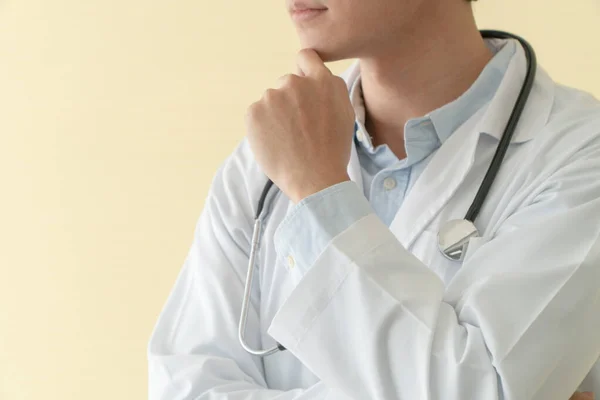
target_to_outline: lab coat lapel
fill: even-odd
[[[518,44],[516,52],[494,97],[487,106],[482,108],[451,135],[437,151],[405,199],[390,226],[391,230],[405,247],[410,247],[421,232],[425,229],[459,189],[474,163],[477,144],[482,133],[495,137],[499,141],[502,136],[508,117],[519,94],[526,72],[527,63],[523,47]],[[536,79],[529,100],[510,143],[522,143],[531,140],[547,121],[552,108],[554,84],[545,71],[538,67]],[[363,192],[362,176],[356,146],[353,140],[351,157],[348,169],[349,176]],[[360,64],[356,60],[341,76],[347,82],[348,91],[360,73]],[[492,39],[493,44],[500,45],[504,40]],[[473,200],[468,198],[468,205]]]
[[[457,191],[473,165],[478,141],[482,133],[490,135],[500,141],[507,121],[522,87],[528,64],[522,46],[518,45],[514,56],[495,95],[488,105],[479,109],[469,120],[454,132],[435,154],[405,199],[390,226],[391,230],[405,247],[409,248],[418,236],[437,215]],[[512,138],[511,143],[522,143],[531,140],[546,122],[550,113],[553,101],[553,83],[544,71],[538,67],[535,83],[521,119]],[[473,200],[468,198],[468,205]]]
[[[476,129],[476,125],[484,110],[480,109],[476,114],[455,131],[434,155],[408,194],[391,224],[390,229],[404,247],[409,248],[416,238],[435,217],[457,191],[473,165],[478,141],[480,134]]]

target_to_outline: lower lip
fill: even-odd
[[[328,9],[308,9],[306,10],[301,10],[293,11],[292,14],[293,19],[297,21],[307,21],[317,17],[318,16],[324,13]]]

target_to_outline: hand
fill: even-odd
[[[573,394],[573,396],[568,400],[594,400],[594,394],[591,392],[577,392]]]
[[[306,49],[299,52],[297,59],[298,70],[296,74],[284,75],[279,81],[279,88],[266,90],[261,99],[250,106],[246,116],[246,124],[248,141],[258,163],[265,173],[292,201],[297,202],[310,195],[335,184],[348,180],[347,167],[350,157],[355,115],[348,94],[346,84],[343,79],[332,74],[314,50]]]

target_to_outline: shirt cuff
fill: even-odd
[[[347,181],[332,186],[305,198],[296,205],[279,225],[274,235],[275,248],[280,258],[290,267],[297,268],[302,275],[314,264],[318,257],[332,240],[360,219],[373,212],[369,203],[355,182]]]

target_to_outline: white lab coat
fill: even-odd
[[[255,347],[272,347],[276,340],[289,349],[263,359],[248,355],[238,343],[238,327],[254,214],[266,178],[257,165],[245,140],[217,172],[198,224],[189,254],[149,342],[149,396],[151,400],[198,399],[344,399],[348,400],[443,399],[566,400],[579,387],[600,393],[600,368],[596,365],[600,352],[600,104],[591,95],[555,84],[540,67],[532,93],[495,183],[476,223],[483,237],[471,240],[464,263],[446,260],[437,249],[436,235],[441,223],[464,216],[482,180],[526,74],[524,53],[519,45],[494,100],[461,126],[438,150],[406,198],[389,229],[373,214],[361,219],[334,239],[304,275],[286,263],[286,254],[276,254],[273,243],[274,231],[294,205],[283,194],[274,194],[260,246],[247,331],[248,342]],[[354,147],[348,169],[351,179],[362,189],[357,153]],[[350,84],[359,74],[358,61],[342,76]]]

